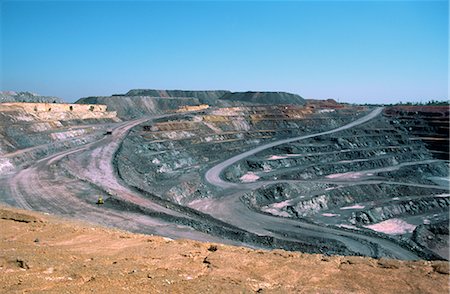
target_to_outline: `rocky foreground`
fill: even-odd
[[[219,292],[234,293],[384,293],[449,293],[449,263],[441,261],[402,261],[356,257],[329,256],[295,253],[278,250],[268,251],[183,240],[172,240],[155,236],[141,235],[62,219],[47,215],[0,206],[0,292],[11,293],[82,293],[86,292],[105,293],[127,292],[138,293],[215,293]]]

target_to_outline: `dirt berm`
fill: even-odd
[[[327,256],[296,253],[279,250],[268,251],[183,240],[173,240],[156,236],[140,235],[62,219],[47,215],[0,206],[0,292],[5,293],[158,293],[358,293],[448,293],[449,269],[447,261],[416,261],[410,262],[357,257]]]

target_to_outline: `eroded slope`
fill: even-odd
[[[447,258],[448,242],[442,242],[435,248],[414,241],[412,233],[417,225],[448,222],[449,196],[448,177],[448,160],[436,159],[426,145],[405,127],[396,123],[390,114],[379,116],[365,123],[325,134],[320,132],[339,128],[368,112],[364,109],[353,107],[334,107],[310,104],[305,107],[275,106],[242,107],[213,109],[202,115],[192,115],[172,121],[163,121],[135,128],[123,144],[116,158],[119,175],[131,186],[160,196],[165,200],[197,209],[221,220],[256,234],[303,240],[308,239],[312,244],[331,243],[336,251],[342,250],[370,256],[396,256],[378,247],[376,238],[388,240],[417,252],[424,258]],[[205,184],[203,176],[209,167],[230,157],[265,143],[304,135],[302,140],[274,146],[240,160],[225,170],[222,175],[223,180],[236,183],[222,186],[225,190]],[[319,225],[307,231],[295,229],[295,224],[282,219],[294,219],[301,223],[310,222]],[[355,244],[349,239],[342,239],[342,234],[370,244]],[[340,230],[323,232],[321,226],[330,226]],[[241,207],[238,198],[250,211]]]
[[[84,105],[53,103],[0,103],[0,175],[13,172],[15,170],[47,155],[91,142],[103,135],[110,124],[121,121],[116,117],[116,113],[107,111],[105,105]]]
[[[69,293],[92,292],[100,293],[123,292],[167,292],[196,293],[227,292],[290,293],[306,292],[317,293],[343,292],[374,293],[448,293],[448,262],[377,260],[368,258],[313,255],[287,252],[280,250],[268,251],[183,240],[175,241],[159,237],[140,235],[89,225],[71,222],[30,212],[0,207],[0,225],[2,232],[0,239],[0,291],[11,293],[19,292],[38,293]]]

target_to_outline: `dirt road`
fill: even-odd
[[[269,143],[233,157],[215,166],[206,173],[205,177],[208,182],[225,189],[225,197],[197,201],[188,208],[161,200],[129,187],[120,180],[113,165],[113,156],[130,129],[149,120],[163,117],[150,117],[116,124],[111,128],[113,132],[96,141],[46,157],[11,176],[0,180],[0,184],[5,187],[9,198],[15,205],[25,209],[42,211],[71,217],[101,224],[149,234],[156,234],[173,238],[184,238],[233,244],[245,244],[257,247],[266,247],[266,236],[271,237],[278,244],[284,243],[299,249],[305,237],[319,238],[325,240],[332,239],[343,244],[352,252],[369,256],[388,256],[403,259],[418,259],[417,255],[390,241],[353,232],[260,214],[249,209],[239,201],[240,196],[250,189],[254,189],[262,183],[244,184],[228,183],[220,178],[220,173],[228,166],[248,156],[273,146],[337,132],[365,123],[380,114],[382,109],[378,108],[366,116],[346,125],[333,130]],[[127,204],[120,207],[95,205],[98,196],[110,196]]]
[[[191,207],[200,210],[217,218],[235,225],[248,231],[260,234],[268,234],[276,237],[280,237],[287,232],[301,236],[306,236],[326,238],[330,238],[343,243],[352,251],[364,255],[375,256],[380,248],[391,257],[402,259],[418,259],[418,256],[413,252],[400,246],[394,242],[384,239],[365,235],[361,233],[351,232],[290,219],[276,217],[259,213],[250,209],[240,201],[240,197],[244,194],[260,187],[266,183],[255,183],[247,184],[231,183],[224,180],[220,177],[221,173],[228,167],[237,162],[247,157],[262,151],[279,145],[333,133],[348,129],[362,124],[369,121],[382,113],[383,108],[377,108],[367,115],[348,124],[332,130],[298,137],[281,140],[262,145],[250,150],[234,156],[210,168],[205,174],[205,180],[211,184],[226,190],[224,193],[226,196],[216,199],[211,199],[195,201],[191,203]],[[277,181],[271,181],[272,184]]]
[[[185,215],[149,200],[121,183],[116,176],[112,162],[113,156],[123,139],[131,128],[146,121],[171,115],[166,115],[140,119],[117,124],[112,127],[112,134],[90,143],[45,157],[29,167],[22,170],[8,178],[1,179],[1,184],[7,191],[11,204],[22,208],[67,216],[92,222],[150,234],[157,234],[174,238],[190,238],[200,240],[206,240],[225,241],[194,230],[188,226],[173,223],[157,217],[99,206],[95,204],[98,196],[106,197],[110,195],[127,202],[145,208],[147,212],[154,212],[159,215],[164,215],[166,220],[171,216],[181,218],[190,218]]]

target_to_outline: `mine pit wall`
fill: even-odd
[[[374,232],[364,226],[387,220],[399,218],[409,223],[411,218],[429,217],[432,223],[439,221],[448,213],[449,202],[445,189],[432,187],[429,177],[448,177],[448,162],[434,159],[424,143],[409,133],[409,128],[392,123],[389,116],[380,116],[364,125],[336,133],[276,147],[245,159],[226,170],[224,176],[229,180],[241,182],[240,177],[248,172],[254,172],[264,180],[302,180],[299,184],[290,183],[269,185],[244,196],[241,200],[255,211],[290,218],[300,218],[327,225],[345,225],[370,234]],[[133,128],[123,143],[115,159],[118,173],[127,184],[157,195],[166,200],[183,205],[204,198],[213,197],[221,192],[205,183],[202,174],[208,167],[226,158],[271,140],[308,134],[339,127],[367,113],[365,108],[335,106],[330,102],[321,105],[309,103],[304,107],[281,106],[247,106],[210,109],[205,113],[184,117],[178,120],[164,118]],[[356,174],[360,171],[397,166],[401,168],[376,172],[367,183],[334,183],[334,178],[327,180],[326,175],[349,172]],[[389,181],[405,183],[399,185]],[[269,159],[277,154],[279,158]],[[403,235],[398,239],[410,237]]]
[[[365,114],[366,109],[355,112],[354,108],[350,109],[342,109],[322,114],[318,117],[314,115],[314,110],[305,106],[265,106],[259,105],[241,107],[215,108],[208,110],[207,114],[199,114],[179,120],[166,119],[156,120],[149,125],[141,125],[134,128],[126,138],[116,158],[119,174],[123,175],[125,181],[129,184],[159,195],[172,201],[182,204],[208,196],[212,189],[205,184],[201,176],[201,171],[211,164],[227,157],[234,153],[238,153],[249,148],[277,138],[291,137],[309,133],[321,128],[332,129]]]
[[[195,98],[184,97],[176,98],[149,97],[145,96],[133,96],[129,97],[125,96],[113,96],[109,97],[91,97],[83,98],[77,101],[77,105],[89,104],[100,105],[106,105],[111,110],[115,111],[120,118],[129,119],[137,118],[150,115],[167,113],[168,112],[173,112],[181,107],[188,106],[198,106],[201,104],[199,100]]]
[[[107,105],[90,104],[86,105],[74,104],[44,103],[0,103],[0,112],[22,111],[37,118],[38,120],[45,121],[67,120],[76,119],[116,119],[117,113],[113,111],[107,111]]]
[[[324,136],[307,141],[276,147],[241,161],[225,171],[225,178],[238,182],[241,176],[248,174],[259,176],[259,180],[273,180],[274,178],[288,180],[304,180],[300,183],[280,183],[266,186],[245,195],[242,199],[251,209],[278,216],[296,218],[305,218],[327,224],[348,226],[367,231],[366,227],[386,221],[385,228],[397,226],[399,238],[406,240],[411,237],[410,229],[425,223],[445,223],[448,227],[449,196],[446,186],[437,186],[429,180],[434,177],[449,178],[448,161],[433,159],[434,154],[424,141],[414,135],[420,133],[413,127],[424,124],[422,118],[410,114],[401,118],[385,116],[359,127],[332,135]],[[448,251],[448,233],[444,236],[428,236],[426,249],[431,250],[440,256],[448,259],[448,255],[441,254]],[[358,176],[358,171],[373,170],[381,169],[370,176],[375,181],[365,184],[345,183],[345,177]],[[331,173],[344,175],[344,183],[333,184],[333,176],[328,183],[323,177]],[[439,136],[439,132],[427,125],[428,136]],[[400,167],[383,171],[382,167]],[[303,156],[289,157],[296,153]],[[320,179],[324,182],[313,182]],[[404,122],[398,123],[404,117]],[[403,183],[398,186],[395,182]],[[445,121],[447,116],[442,115]],[[433,250],[437,246],[439,250]]]
[[[103,123],[112,123],[120,121],[117,117],[115,112],[109,112],[106,105],[90,105],[47,103],[0,103],[0,175],[14,171],[17,167],[44,157],[56,152],[83,145],[103,137],[105,126],[97,125]],[[73,129],[74,125],[78,128]]]
[[[385,108],[384,115],[390,119],[390,123],[395,126],[405,128],[411,135],[411,140],[419,140],[425,143],[426,146],[436,159],[450,160],[449,149],[449,125],[450,127],[449,114],[450,110],[449,106],[398,106],[394,107]]]

